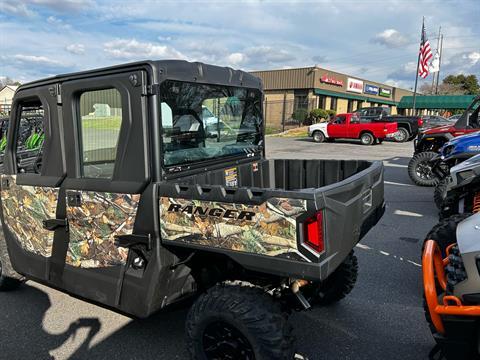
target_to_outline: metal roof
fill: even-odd
[[[465,109],[468,107],[475,97],[475,95],[427,95],[429,96],[421,95],[416,95],[416,109]],[[413,96],[403,96],[398,105],[398,109],[406,109],[413,108]]]

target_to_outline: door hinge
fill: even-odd
[[[159,95],[160,93],[160,85],[158,84],[154,84],[150,85],[147,85],[143,95],[146,96]]]
[[[47,219],[42,221],[43,225],[43,228],[47,230],[52,231],[56,230],[58,228],[62,227],[66,227],[68,232],[68,220],[66,219]]]
[[[70,192],[67,192],[67,205],[73,207],[77,207],[81,206],[82,202],[82,197],[81,192],[72,191],[68,191]]]

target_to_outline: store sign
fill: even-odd
[[[336,79],[336,78],[327,74],[324,74],[320,79],[321,82],[337,86],[342,86],[342,88],[344,84],[343,80]]]
[[[363,81],[351,78],[348,78],[347,83],[347,91],[359,93],[362,93],[363,91]]]
[[[379,96],[386,97],[391,97],[391,93],[392,91],[391,89],[381,88],[380,89]]]
[[[378,95],[379,93],[379,87],[374,85],[366,84],[365,85],[364,92],[365,94]]]

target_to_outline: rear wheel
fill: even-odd
[[[408,140],[410,134],[409,133],[407,129],[403,128],[398,128],[397,132],[394,134],[394,138],[396,142],[404,142]]]
[[[435,186],[439,180],[432,171],[432,166],[430,160],[437,154],[434,152],[429,152],[422,152],[417,154],[413,156],[408,165],[408,173],[411,179],[416,185],[423,186]]]
[[[375,140],[374,136],[370,133],[364,133],[360,136],[360,140],[363,145],[372,145],[375,141]]]
[[[8,277],[7,277],[3,274],[3,270],[2,263],[0,260],[0,291],[10,291],[14,290],[20,286],[22,282],[22,281]]]
[[[323,282],[319,284],[315,283],[302,287],[302,290],[311,304],[328,305],[335,303],[344,298],[352,291],[356,282],[358,275],[358,262],[353,250],[340,266]]]
[[[215,286],[199,297],[189,312],[186,323],[187,348],[189,349],[191,358],[200,360],[221,359],[244,360],[293,359],[295,351],[291,327],[286,316],[282,311],[279,303],[261,289],[247,286],[242,286],[221,284]]]
[[[325,141],[325,134],[324,136],[323,132],[317,130],[317,131],[314,132],[312,137],[315,142],[320,143]]]

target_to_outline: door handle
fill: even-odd
[[[66,219],[47,219],[42,221],[43,224],[43,228],[47,230],[52,231],[56,230],[58,228],[63,227],[67,227],[67,231],[68,229],[68,220]]]

